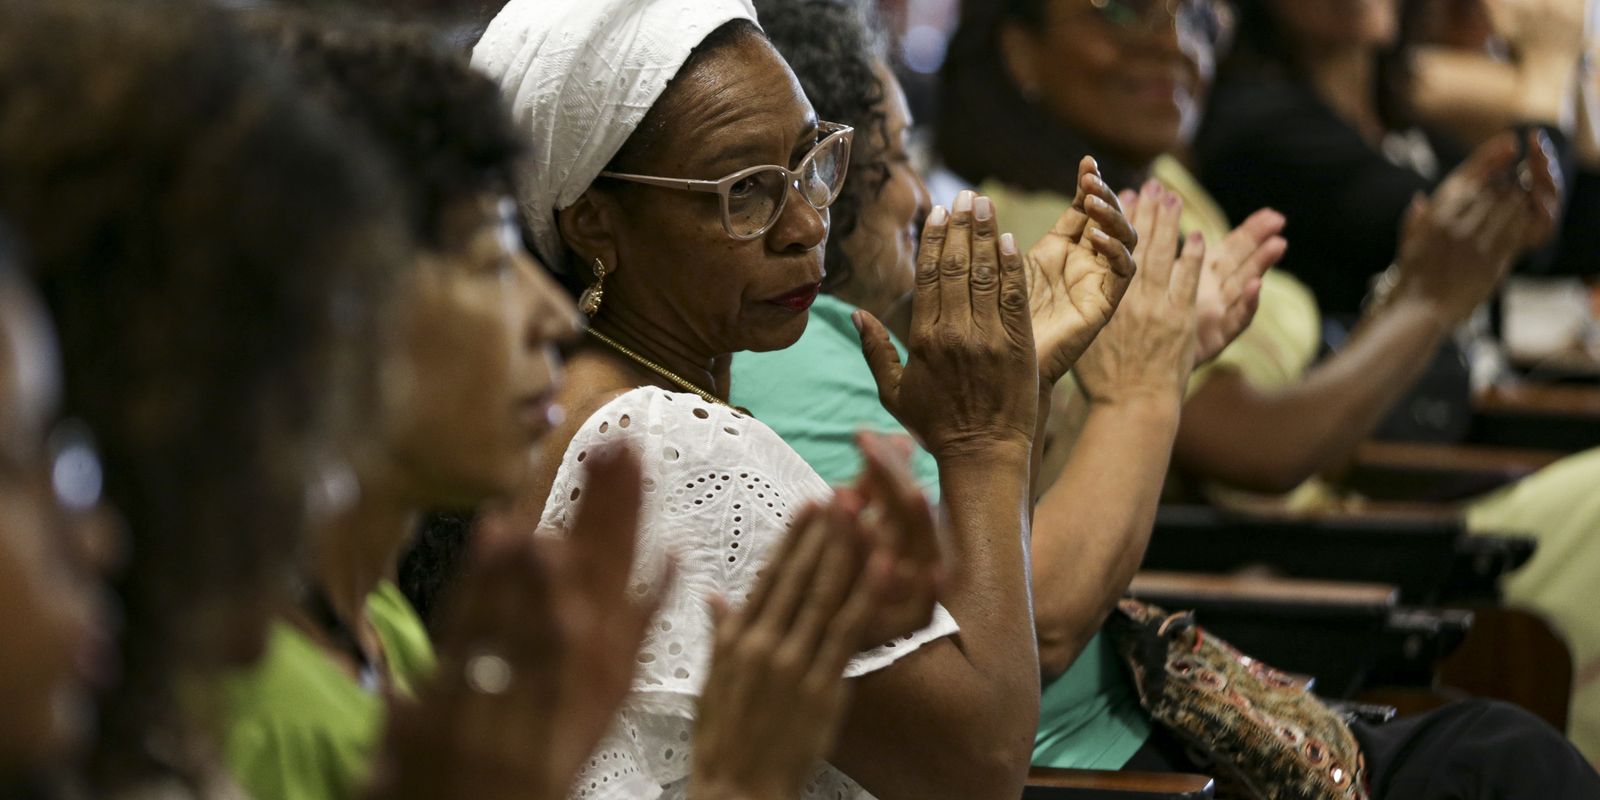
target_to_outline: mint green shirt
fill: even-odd
[[[905,436],[907,432],[880,404],[875,382],[861,354],[859,335],[850,319],[855,307],[826,294],[818,298],[802,338],[789,349],[767,353],[738,353],[732,363],[732,402],[745,407],[784,439],[831,485],[852,483],[862,463],[852,437],[860,429]],[[1069,670],[1044,688],[1033,763],[1039,766],[1090,769],[1121,768],[1148,738],[1150,727],[1130,681],[1109,644],[1097,634]],[[912,459],[912,471],[934,501],[939,499],[938,469],[933,457],[918,447]],[[896,340],[895,345],[904,358],[904,347]]]
[[[222,681],[224,757],[232,776],[250,797],[304,800],[342,800],[359,797],[369,775],[383,732],[386,697],[367,691],[328,657],[321,647],[288,623],[276,622],[270,631],[266,652],[257,664]],[[434,656],[422,622],[397,587],[386,581],[368,598],[367,613],[383,643],[392,690],[407,696],[434,668]]]

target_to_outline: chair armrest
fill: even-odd
[[[1600,387],[1544,384],[1521,384],[1490,387],[1474,396],[1474,414],[1468,440],[1475,443],[1546,449],[1574,452],[1600,444]]]
[[[1203,506],[1161,506],[1143,565],[1145,569],[1211,573],[1255,572],[1287,577],[1391,584],[1400,587],[1402,602],[1414,605],[1497,603],[1499,578],[1525,563],[1534,552],[1535,542],[1527,537],[1478,534],[1468,535],[1459,509],[1435,504],[1374,503],[1359,512],[1336,511],[1294,515],[1279,511],[1236,511]]]
[[[1129,593],[1137,598],[1168,608],[1275,614],[1296,617],[1344,617],[1382,621],[1399,602],[1399,590],[1392,585],[1281,578],[1256,576],[1155,571],[1140,571],[1132,581]]]
[[[1441,502],[1458,500],[1482,494],[1528,476],[1562,457],[1560,452],[1492,447],[1375,441],[1367,441],[1358,448],[1353,463],[1342,479],[1343,485],[1374,500]]]
[[[1465,525],[1458,511],[1398,510],[1356,515],[1344,513],[1292,514],[1281,512],[1237,511],[1206,506],[1165,505],[1160,508],[1143,564],[1144,569],[1214,573],[1262,570],[1289,577],[1389,584],[1399,587],[1405,603],[1435,603],[1451,576],[1457,541],[1465,537]]]
[[[1024,800],[1207,800],[1214,796],[1214,781],[1207,776],[1176,773],[1149,773],[1097,770],[1056,769],[1036,767],[1031,769],[1023,796]]]

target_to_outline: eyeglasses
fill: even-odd
[[[1152,35],[1170,26],[1175,26],[1181,34],[1199,34],[1213,41],[1217,39],[1225,23],[1222,12],[1212,0],[1089,0],[1089,4],[1101,19],[1125,35]]]
[[[813,207],[820,211],[829,207],[838,197],[847,173],[854,130],[849,126],[824,122],[819,125],[819,134],[823,137],[794,170],[775,165],[754,166],[733,173],[715,181],[672,178],[602,171],[600,176],[647,185],[689,191],[719,194],[723,227],[729,236],[737,240],[750,240],[762,236],[775,225],[785,206],[791,187]]]

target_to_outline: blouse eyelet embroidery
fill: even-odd
[[[832,489],[767,426],[733,410],[706,404],[695,397],[650,387],[627,392],[595,413],[580,429],[567,450],[539,527],[544,535],[564,535],[581,496],[582,461],[601,447],[625,447],[640,456],[644,504],[630,590],[642,598],[660,579],[668,552],[677,555],[678,574],[639,653],[633,691],[576,785],[575,798],[682,798],[691,759],[691,735],[701,683],[709,666],[712,626],[706,599],[714,593],[743,601],[753,588],[771,548],[783,540],[793,508],[829,498]],[[955,621],[940,606],[927,629],[855,656],[845,673],[852,677],[882,669],[927,642],[957,632]],[[807,800],[871,797],[831,765],[820,764],[802,796]]]

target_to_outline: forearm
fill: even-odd
[[[1172,397],[1092,404],[1064,470],[1036,507],[1031,550],[1040,669],[1046,680],[1065,672],[1125,592],[1143,557],[1148,542],[1178,427],[1180,404],[1176,391]]]
[[[1448,318],[1427,302],[1401,296],[1362,322],[1344,348],[1310,371],[1300,382],[1280,390],[1259,392],[1234,372],[1213,377],[1185,403],[1175,450],[1180,467],[1199,476],[1251,491],[1286,492],[1323,470],[1344,462],[1416,381],[1451,328]]]
[[[1017,446],[974,455],[940,459],[941,487],[951,530],[953,575],[942,600],[961,628],[960,634],[928,643],[887,668],[856,680],[855,698],[831,761],[879,798],[1016,798],[1024,782],[1037,721],[1039,685],[1027,567],[1029,449]]]
[[[1042,384],[1039,392],[1037,418],[1029,466],[1030,484],[1030,498],[1036,496],[1040,489],[1047,446],[1050,439],[1049,432],[1051,426],[1054,384]]]

